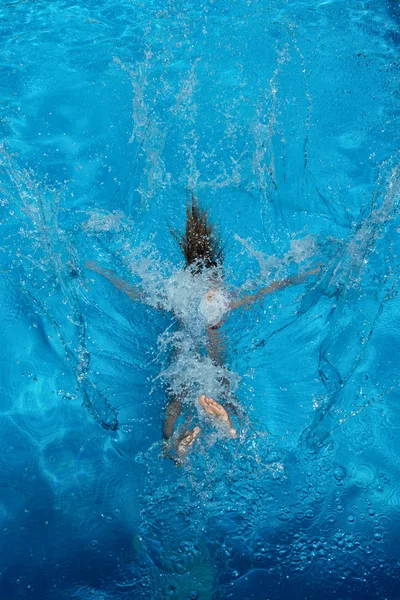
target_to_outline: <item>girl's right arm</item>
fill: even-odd
[[[109,269],[106,269],[97,264],[95,261],[86,261],[86,267],[91,270],[103,276],[108,280],[118,289],[125,293],[131,300],[136,301],[140,301],[145,303],[144,295],[140,290],[128,283],[117,277],[115,273]]]

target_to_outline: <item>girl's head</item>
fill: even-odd
[[[192,200],[187,205],[186,225],[185,232],[181,234],[171,231],[172,234],[178,243],[184,256],[186,264],[186,268],[191,268],[194,273],[199,273],[206,269],[210,269],[215,270],[222,265],[223,255],[219,238],[214,229],[213,225],[209,220],[207,211],[199,207],[196,197],[192,193]]]

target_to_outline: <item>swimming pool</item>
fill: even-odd
[[[399,12],[395,2],[347,0],[308,1],[280,0],[183,1],[24,0],[4,2],[0,8],[1,50],[1,328],[1,599],[189,599],[244,600],[398,598],[400,593],[397,541],[400,527],[399,418],[398,411],[400,313],[398,296],[399,234]],[[223,327],[230,380],[247,420],[236,441],[216,435],[197,447],[180,468],[162,456],[161,430],[174,322],[169,315],[135,303],[84,266],[93,259],[134,283],[142,282],[155,304],[169,279],[183,263],[169,228],[183,228],[186,202],[192,190],[209,210],[224,244],[226,281],[244,293],[322,263],[321,275],[300,286],[278,292],[246,311],[237,311]],[[212,383],[213,374],[188,360],[179,365],[180,376]]]

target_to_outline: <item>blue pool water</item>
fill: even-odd
[[[3,0],[0,6],[1,261],[0,600],[82,600],[157,599],[241,600],[400,599],[400,452],[399,370],[400,304],[398,299],[400,242],[399,75],[400,9],[395,0],[173,0]],[[186,202],[192,189],[209,211],[224,244],[226,281],[230,287],[248,294],[273,281],[323,264],[320,274],[299,286],[277,292],[246,311],[237,310],[222,328],[226,349],[226,374],[245,417],[240,436],[233,441],[210,430],[180,467],[162,456],[161,433],[167,386],[181,377],[199,391],[212,392],[216,374],[206,360],[173,362],[174,320],[169,314],[134,302],[84,265],[94,260],[134,284],[140,284],[156,306],[171,276],[183,267],[179,249],[168,228],[183,228]]]

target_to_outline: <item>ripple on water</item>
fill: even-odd
[[[354,131],[349,131],[345,133],[338,137],[338,141],[341,147],[346,150],[351,150],[356,149],[363,143],[364,139],[364,134],[357,130],[352,130]]]
[[[4,522],[12,520],[16,515],[21,514],[27,505],[26,495],[19,489],[18,491],[13,489],[9,486],[0,487],[0,496],[1,500],[0,507],[0,519]]]
[[[78,588],[69,590],[70,595],[69,597],[73,600],[86,600],[88,597],[92,600],[116,600],[117,596],[113,594],[108,593],[101,589],[96,589],[85,585],[83,586],[79,586]]]
[[[400,418],[398,412],[396,409],[396,405],[392,406],[391,404],[386,404],[384,409],[382,412],[380,420],[380,425],[384,428],[391,432],[395,429],[400,429]]]
[[[39,379],[34,386],[28,386],[19,396],[16,406],[17,411],[14,417],[15,424],[22,430],[28,433],[32,440],[42,447],[43,447],[57,436],[58,437],[63,434],[65,427],[64,423],[69,416],[74,417],[76,410],[81,408],[77,405],[73,405],[62,400],[59,396],[55,394],[52,386],[45,381]]]
[[[383,495],[380,499],[382,501],[392,510],[398,515],[400,512],[400,483],[396,482],[392,482],[386,489]]]
[[[382,516],[378,518],[379,523],[379,527],[386,533],[386,532],[390,532],[393,528],[393,518],[387,514]]]
[[[349,466],[349,474],[353,483],[358,487],[363,488],[368,486],[374,481],[376,474],[376,468],[372,465],[367,463],[359,464],[351,463]]]
[[[71,448],[64,447],[56,448],[54,444],[50,444],[43,451],[41,467],[43,472],[52,483],[62,483],[64,489],[67,485],[68,481],[74,482],[76,475],[76,455]]]

